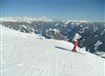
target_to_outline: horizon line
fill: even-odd
[[[2,17],[7,18],[19,18],[17,17],[22,18],[26,18],[24,17],[29,18],[37,18],[35,19],[44,18],[49,19],[53,21],[65,21],[69,20],[74,21],[81,21],[84,20],[82,21],[93,22],[105,22],[104,18],[103,21],[98,20],[94,20],[84,19],[78,19],[72,18],[62,19],[58,19],[52,18],[45,16],[36,16],[38,17],[34,16],[1,16],[0,18],[4,18]]]

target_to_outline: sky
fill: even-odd
[[[73,19],[78,20],[79,18],[79,20],[100,21],[104,21],[105,13],[104,15],[105,11],[105,4],[104,0],[1,0],[1,7],[0,5],[1,11],[1,16],[4,17],[10,16],[11,17],[18,17],[16,16],[22,17],[26,16],[31,17],[40,17],[44,16],[50,18],[54,20],[63,20],[70,19],[75,20]]]

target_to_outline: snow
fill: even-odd
[[[81,23],[89,23],[91,21],[81,20],[68,20],[64,21],[61,21],[65,23],[66,26],[68,23],[72,23],[73,26],[74,24],[79,25]]]
[[[82,53],[76,53],[71,51],[73,44],[65,41],[62,41],[50,39],[37,39],[37,35],[33,34],[22,33],[18,31],[16,31],[12,29],[7,28],[3,26],[0,28],[1,29],[2,29],[0,33],[2,36],[0,40],[2,40],[2,45],[1,54],[1,76],[104,76],[105,61],[104,59],[97,56],[89,53],[82,49],[79,50],[79,47],[78,50]]]
[[[105,32],[105,28],[101,34],[102,36]]]
[[[33,21],[40,21],[47,22],[51,22],[53,20],[46,18],[48,17],[43,16],[45,17],[37,17],[39,18],[31,17],[0,17],[0,21],[5,22],[26,22],[31,23]]]
[[[105,58],[105,52],[100,52],[96,51],[95,54],[103,58]]]
[[[103,44],[103,42],[101,42],[99,39],[95,44],[94,46],[96,47],[93,49],[97,50],[101,44]]]

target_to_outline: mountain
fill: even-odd
[[[86,50],[87,51],[88,51],[99,56],[102,56],[104,59],[105,57],[102,53],[104,53],[105,55],[105,46],[104,48],[105,44],[105,22],[96,22],[81,20],[73,20],[57,21],[40,21],[36,20],[36,21],[27,22],[27,19],[26,22],[22,21],[21,22],[17,21],[19,22],[14,22],[2,21],[1,25],[2,23],[2,25],[12,29],[14,29],[21,32],[34,34],[38,34],[39,31],[42,31],[42,34],[45,38],[50,39],[64,40],[70,42],[72,42],[71,36],[74,35],[75,32],[79,30],[81,30],[81,33],[82,39],[83,40],[79,41],[79,47],[84,48],[85,46]]]
[[[2,17],[1,16],[0,21],[5,22],[26,22],[31,23],[33,21],[41,21],[45,22],[46,21],[47,22],[48,20],[48,22],[53,20],[46,18],[48,17],[41,17],[37,18],[31,17]]]
[[[66,20],[61,22],[65,22],[63,23],[66,24],[70,23],[75,24],[76,22],[77,25],[81,23],[91,23],[93,21],[81,20]]]
[[[80,51],[80,53],[76,53],[71,51],[73,44],[69,42],[61,40],[45,39],[37,39],[38,35],[36,34],[23,33],[12,29],[7,28],[1,25],[0,24],[0,29],[2,29],[0,33],[2,35],[2,39],[0,40],[2,44],[1,57],[1,76],[104,76],[104,68],[105,68],[104,64],[105,60],[102,58],[85,51],[86,50],[78,48],[78,51]]]

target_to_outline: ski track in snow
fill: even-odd
[[[72,44],[64,41],[54,40],[50,39],[52,40],[42,39],[42,40],[35,38],[38,36],[34,35],[31,35],[23,33],[20,33],[16,31],[8,29],[8,28],[3,27],[2,36],[3,34],[2,45],[2,76],[104,76],[104,70],[105,64],[104,66],[104,61],[103,59],[91,54],[84,51],[82,52],[87,54],[85,55],[81,54],[72,52],[70,51],[72,48]]]

